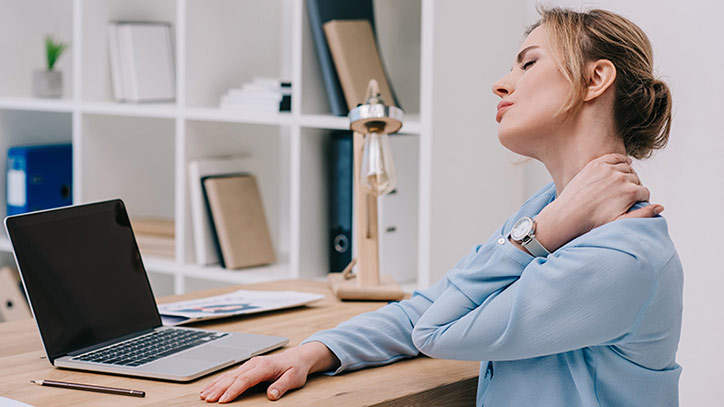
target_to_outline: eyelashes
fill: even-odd
[[[521,65],[521,69],[524,70],[525,70],[529,67],[533,65],[536,61],[537,60],[531,60]]]

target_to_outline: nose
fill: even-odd
[[[493,93],[501,98],[512,93],[514,90],[513,83],[509,79],[509,74],[504,76],[497,81],[493,84],[492,89]]]

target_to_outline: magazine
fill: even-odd
[[[300,306],[322,299],[325,295],[293,291],[265,291],[240,290],[226,294],[193,300],[162,304],[157,306],[161,315],[163,325],[170,326],[181,325],[206,320],[241,315],[257,313]]]

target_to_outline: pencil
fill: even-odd
[[[138,397],[145,397],[145,391],[117,388],[86,384],[65,382],[46,380],[31,380],[32,383],[44,386],[64,388],[97,392],[129,396]]]

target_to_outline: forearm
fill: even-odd
[[[556,209],[552,204],[545,208],[535,217],[536,225],[535,235],[540,244],[552,253],[572,240],[586,232],[587,225],[581,226],[569,222],[570,217],[562,216],[557,213]],[[515,243],[518,247],[522,247],[519,244]]]

